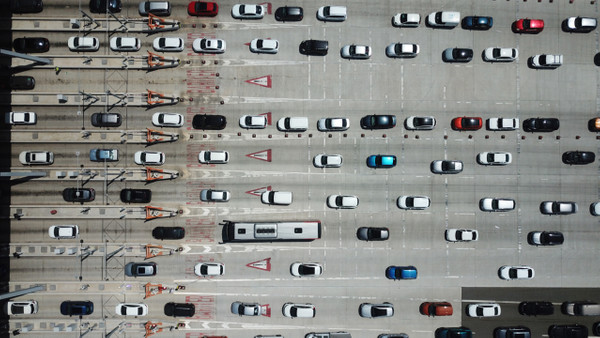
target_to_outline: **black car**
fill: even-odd
[[[154,228],[152,232],[152,236],[156,239],[165,240],[165,239],[169,240],[173,240],[182,239],[185,237],[185,229],[182,227],[159,227]]]
[[[389,229],[384,227],[360,227],[357,231],[357,238],[361,240],[368,241],[381,241],[389,239]]]
[[[388,129],[392,128],[396,126],[396,115],[369,115],[363,117],[360,122],[362,129]]]
[[[530,245],[560,245],[564,243],[564,236],[561,232],[555,231],[533,231],[528,233],[527,240]]]
[[[531,332],[529,328],[522,326],[515,326],[511,327],[496,327],[494,330],[494,338],[531,338]]]
[[[179,317],[193,317],[195,313],[195,305],[190,303],[177,303],[171,302],[164,305],[164,314],[168,316]]]
[[[122,202],[127,203],[149,203],[151,200],[152,194],[151,190],[147,189],[123,189],[120,193],[120,198]]]
[[[305,40],[300,43],[299,48],[301,54],[308,55],[319,56],[323,56],[327,55],[328,51],[328,41],[320,40]]]
[[[225,116],[221,115],[206,115],[208,114],[202,115],[198,114],[193,117],[192,125],[194,129],[211,130],[221,130],[225,128],[227,123]]]
[[[15,90],[30,90],[35,88],[35,78],[31,76],[11,76],[9,83],[10,89]]]
[[[518,312],[522,315],[536,316],[539,315],[552,315],[554,312],[554,308],[551,302],[541,301],[523,301],[518,306]]]
[[[472,60],[473,56],[473,50],[469,48],[449,48],[443,51],[442,57],[443,61],[448,62],[468,62]]]
[[[573,338],[588,338],[588,330],[585,326],[577,324],[568,324],[566,325],[551,325],[548,329],[548,334],[550,338],[566,338],[564,337]]]
[[[122,5],[121,0],[90,0],[89,6],[92,13],[106,13],[108,12],[113,13],[117,13],[121,12]]]
[[[462,21],[462,26],[464,29],[481,30],[489,30],[493,25],[493,18],[485,16],[466,16]]]
[[[60,306],[60,311],[62,315],[74,316],[72,315],[78,316],[89,315],[93,313],[94,307],[93,302],[89,301],[63,301]]]
[[[119,127],[122,123],[122,119],[120,114],[116,113],[94,113],[91,117],[91,122],[93,126],[98,127]]]
[[[300,7],[293,6],[287,7],[289,6],[285,6],[283,7],[279,7],[275,12],[275,19],[278,21],[301,21],[303,18],[303,9]]]
[[[95,197],[95,190],[92,188],[67,188],[63,190],[63,197],[65,201],[70,202],[89,202],[94,201]]]
[[[593,335],[598,336],[600,336],[600,322],[595,322],[592,326],[592,331]]]
[[[560,125],[558,118],[532,118],[526,119],[523,123],[523,129],[528,132],[550,132],[558,130]]]
[[[562,160],[564,164],[575,165],[580,165],[593,163],[595,160],[595,156],[594,152],[588,151],[568,151],[562,154]]]
[[[18,38],[13,41],[13,47],[16,52],[23,53],[43,53],[48,51],[50,47],[48,39],[41,37],[25,37],[23,38]]]
[[[10,0],[10,8],[12,13],[22,14],[23,13],[38,13],[43,11],[43,4],[42,0]]]

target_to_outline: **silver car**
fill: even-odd
[[[201,201],[208,202],[225,202],[229,201],[230,197],[230,192],[226,190],[202,189],[204,190],[201,190],[200,197]]]
[[[225,52],[226,48],[226,42],[221,39],[214,39],[202,38],[200,39],[195,39],[192,44],[192,48],[194,52],[199,53],[203,53],[220,54]]]
[[[110,46],[111,50],[115,51],[124,52],[133,52],[138,51],[141,47],[141,43],[139,39],[135,37],[113,37],[110,41]]]
[[[359,204],[359,200],[356,196],[350,195],[330,195],[327,199],[327,204],[330,208],[339,209],[352,209],[356,208]]]
[[[393,43],[388,45],[386,49],[386,56],[394,58],[412,58],[417,56],[420,50],[419,45],[411,43]]]
[[[431,130],[435,128],[436,122],[435,118],[432,116],[409,116],[405,121],[405,125],[406,129],[413,130]]]
[[[456,174],[462,172],[463,168],[463,162],[455,160],[437,160],[431,162],[430,168],[432,173],[439,174]]]
[[[489,47],[484,50],[483,59],[490,62],[508,62],[515,61],[518,57],[518,49],[514,48]]]
[[[348,118],[336,117],[332,118],[322,118],[318,120],[317,125],[317,129],[320,131],[344,131],[349,128],[350,122]]]
[[[44,151],[24,151],[19,154],[19,161],[24,165],[49,165],[53,164],[54,156],[52,152]]]
[[[244,315],[247,316],[259,316],[262,314],[263,310],[262,306],[257,303],[247,303],[236,301],[231,304],[231,312],[240,316]]]
[[[427,209],[430,205],[430,198],[426,196],[399,196],[397,200],[397,204],[398,208],[402,209],[415,210],[422,210]]]
[[[252,40],[249,46],[250,51],[254,53],[258,53],[277,54],[279,45],[278,40],[268,39],[257,39]]]
[[[338,154],[319,154],[314,157],[313,162],[314,166],[318,168],[337,168],[341,167],[343,160],[342,156]]]
[[[156,51],[167,52],[179,52],[183,51],[184,47],[184,42],[182,38],[174,37],[157,37],[153,42],[153,47]]]
[[[578,208],[577,204],[574,202],[549,201],[545,201],[540,204],[540,210],[542,214],[551,215],[564,215],[573,214],[577,212]]]
[[[447,229],[445,232],[445,237],[446,241],[453,242],[460,242],[477,241],[478,237],[478,230],[462,229]]]
[[[511,199],[497,198],[492,198],[488,197],[486,198],[482,198],[479,204],[481,212],[482,211],[497,212],[510,211],[515,209],[515,200]]]
[[[353,59],[366,59],[370,58],[371,54],[371,48],[366,45],[346,45],[342,47],[340,54],[341,53],[342,58]]]
[[[255,4],[235,4],[232,8],[231,13],[232,17],[236,19],[262,19],[264,15],[264,9],[261,5]]]

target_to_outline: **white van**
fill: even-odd
[[[350,333],[344,332],[335,332],[317,333],[313,332],[305,335],[305,338],[350,338],[352,337]]]
[[[446,11],[441,11],[439,12],[435,12],[430,14],[427,18],[427,22],[430,26],[437,27],[443,27],[452,28],[456,26],[460,23],[460,12]]]
[[[330,21],[341,22],[346,20],[347,14],[347,10],[345,6],[324,6],[319,8],[317,14],[317,18],[322,21]]]

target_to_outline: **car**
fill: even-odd
[[[317,121],[317,129],[320,131],[344,131],[348,129],[350,124],[349,119],[340,117],[335,117],[331,118],[322,118]]]
[[[518,129],[520,123],[518,118],[490,118],[486,120],[487,130],[498,131],[509,131]]]
[[[478,154],[477,159],[477,163],[484,165],[507,165],[512,163],[512,154],[508,152],[483,152]]]
[[[10,0],[10,9],[12,13],[17,14],[34,13],[38,13],[43,11],[43,4],[42,0]]]
[[[523,129],[527,132],[550,132],[558,130],[560,125],[558,118],[543,118],[537,117],[539,118],[532,118],[526,119],[523,123]]]
[[[464,29],[477,30],[489,30],[493,25],[493,18],[488,16],[466,16],[462,22],[462,26]]]
[[[216,2],[192,1],[188,5],[188,15],[192,16],[213,17],[217,15],[219,8]]]
[[[533,279],[535,275],[534,269],[530,267],[526,266],[510,266],[506,265],[500,267],[498,271],[498,275],[501,279],[505,280],[526,279]]]
[[[120,114],[116,113],[93,113],[91,117],[91,124],[96,127],[117,127],[121,126],[122,122],[122,118]]]
[[[441,11],[437,12],[433,12],[427,16],[427,23],[430,27],[447,28],[451,29],[455,27],[459,24],[460,20],[460,12],[448,11]]]
[[[261,5],[253,4],[235,4],[232,8],[231,13],[232,17],[236,19],[262,19],[264,15],[264,9]]]
[[[193,317],[195,314],[195,305],[191,303],[181,303],[169,302],[164,305],[164,313],[166,316],[179,317]]]
[[[418,27],[421,21],[421,17],[420,14],[416,13],[398,13],[393,16],[392,21],[392,25],[396,27]]]
[[[310,304],[297,304],[289,302],[284,304],[282,308],[282,312],[285,317],[296,318],[313,318],[316,314],[316,310],[314,305]]]
[[[578,205],[574,202],[549,201],[545,201],[540,204],[540,213],[548,215],[567,215],[576,213],[578,210]]]
[[[477,230],[465,229],[447,229],[445,232],[445,240],[451,242],[460,242],[477,241],[479,236]]]
[[[479,206],[481,211],[500,212],[506,211],[510,211],[515,209],[515,202],[513,199],[495,198],[488,197],[480,199]]]
[[[117,13],[121,12],[122,4],[121,0],[90,0],[89,6],[90,12],[103,14],[104,13]]]
[[[222,130],[226,127],[227,123],[226,117],[222,115],[210,115],[206,114],[202,115],[201,114],[197,114],[193,116],[192,126],[194,129],[209,130]]]
[[[536,34],[541,32],[544,28],[544,21],[540,19],[532,19],[526,18],[524,19],[519,19],[514,22],[512,28],[514,32],[519,33],[529,33]]]
[[[14,301],[10,300],[5,303],[5,313],[8,315],[25,315],[34,314],[38,312],[38,305],[37,301],[33,300],[21,301]]]
[[[139,165],[163,165],[165,162],[165,155],[163,152],[147,151],[139,151],[134,154],[134,162]]]
[[[426,196],[399,196],[397,200],[397,204],[398,208],[412,210],[422,210],[427,209],[430,205],[430,198]]]
[[[461,62],[465,63],[471,61],[473,57],[473,50],[469,48],[460,48],[456,47],[454,48],[448,48],[443,51],[442,56],[442,60],[445,62]]]
[[[285,117],[278,120],[277,125],[278,130],[283,131],[293,131],[302,132],[308,129],[308,117]]]
[[[260,316],[264,310],[261,305],[257,303],[247,303],[236,301],[231,303],[231,312],[240,316],[244,315],[247,316]]]
[[[230,197],[230,192],[226,190],[204,189],[202,189],[200,193],[200,200],[206,202],[225,202],[229,201]]]
[[[115,312],[117,315],[130,316],[146,316],[148,312],[148,305],[141,303],[118,303],[115,308]]]
[[[563,55],[540,54],[530,57],[530,63],[533,68],[544,68],[553,69],[557,68],[563,64]]]
[[[371,54],[371,50],[369,46],[365,45],[346,45],[341,48],[340,54],[342,58],[351,59],[366,59],[370,58]]]
[[[169,16],[171,13],[171,6],[169,1],[141,1],[138,7],[138,11],[141,16],[146,16],[150,14],[158,16]]]
[[[495,303],[478,303],[474,304],[470,304],[466,306],[466,311],[467,316],[472,317],[491,317],[500,316],[501,312],[501,308],[499,304]]]
[[[267,123],[267,119],[265,115],[242,115],[244,116],[240,117],[239,123],[242,128],[251,129],[263,129],[266,127]]]
[[[73,239],[78,237],[79,233],[79,229],[77,225],[54,225],[48,228],[48,233],[51,238],[60,239]]]
[[[528,233],[527,240],[530,245],[562,245],[564,241],[564,237],[562,233],[558,231],[533,231]]]
[[[256,38],[251,41],[249,47],[250,51],[254,53],[261,53],[276,54],[278,51],[279,44],[277,40],[271,39],[260,39]]]
[[[371,155],[367,158],[366,163],[369,168],[386,168],[386,169],[395,167],[396,163],[397,163],[397,159],[395,155],[384,155],[378,154],[380,155]]]
[[[592,301],[564,301],[561,306],[561,313],[566,315],[573,316],[596,316],[600,315],[600,304]]]
[[[415,279],[417,278],[417,267],[410,265],[412,266],[388,266],[385,271],[386,278],[394,280]]]
[[[193,51],[197,53],[201,53],[218,54],[224,53],[226,49],[226,44],[225,40],[219,39],[200,38],[194,40],[192,46]]]
[[[453,314],[453,310],[452,305],[448,302],[423,302],[419,308],[420,313],[424,315],[431,316],[450,316]]]
[[[337,154],[317,154],[313,159],[313,163],[315,167],[320,168],[337,168],[341,167],[343,161],[343,157],[341,155]]]
[[[317,263],[308,263],[296,262],[291,264],[290,268],[290,272],[292,276],[299,277],[317,277],[323,274],[323,268],[321,264]]]
[[[392,304],[388,302],[381,303],[383,304],[362,303],[359,307],[359,315],[362,317],[367,318],[388,317],[392,317],[394,313],[394,308]]]
[[[600,117],[597,117],[593,118],[588,121],[588,130],[592,132],[596,132],[600,131]]]
[[[111,38],[109,45],[111,50],[121,52],[133,52],[138,51],[141,47],[141,42],[139,38],[133,37],[129,37],[123,36],[125,37],[115,37]]]
[[[494,332],[494,338],[531,338],[531,332],[529,328],[522,326],[512,326],[510,327],[496,327],[493,332]]]
[[[172,240],[183,239],[185,236],[185,229],[182,227],[168,227],[158,226],[160,227],[155,227],[152,231],[153,238],[163,240],[167,239],[168,240]]]
[[[35,88],[35,78],[31,76],[20,76],[12,75],[9,80],[9,88],[12,90],[30,90]]]
[[[331,208],[338,209],[352,209],[356,208],[359,204],[359,200],[356,196],[350,195],[330,195],[327,199],[327,206]]]
[[[90,161],[97,162],[111,162],[118,161],[118,150],[116,149],[91,149],[89,155]]]
[[[595,160],[595,153],[590,151],[567,151],[562,154],[562,161],[564,164],[575,165],[581,165],[593,163]]]
[[[275,21],[301,21],[303,18],[303,8],[295,6],[283,6],[285,7],[280,7],[276,9],[275,14]]]
[[[396,126],[396,115],[379,115],[375,114],[373,115],[368,115],[361,118],[360,122],[361,128],[373,130],[374,129],[388,129],[392,128]]]
[[[316,40],[310,39],[312,40],[305,40],[300,43],[299,48],[300,53],[305,55],[320,56],[326,56],[328,53],[328,41],[322,40]]]
[[[409,338],[408,334],[402,333],[398,334],[381,334],[376,337],[378,338]]]
[[[44,151],[24,151],[19,154],[19,160],[21,164],[26,165],[49,165],[53,164],[54,159],[54,155],[52,152]]]
[[[463,171],[463,162],[455,160],[436,160],[431,162],[430,169],[432,173],[437,174],[457,174]]]
[[[590,204],[590,211],[591,215],[596,216],[600,216],[600,202],[594,202]]]
[[[588,330],[586,326],[578,324],[566,324],[564,325],[553,325],[549,326],[548,331],[549,338],[566,338],[564,337],[573,338],[588,338]]]
[[[482,118],[480,117],[468,117],[464,116],[466,117],[458,117],[453,119],[452,122],[452,129],[457,130],[478,130],[482,128]]]
[[[317,11],[317,19],[322,21],[326,21],[341,22],[345,21],[347,17],[347,10],[346,6],[321,6]]]
[[[120,198],[123,203],[151,203],[152,193],[150,189],[123,189],[120,193]]]
[[[144,262],[140,263],[128,262],[124,268],[124,272],[126,276],[136,277],[141,276],[155,276],[157,273],[157,268],[156,263],[152,262]]]
[[[592,326],[592,331],[594,335],[599,336],[600,336],[600,322],[595,322]]]
[[[543,315],[552,315],[554,312],[554,308],[552,302],[542,301],[524,301],[518,304],[518,310],[519,314],[524,315],[532,316]]]
[[[24,37],[22,38],[16,38],[13,42],[13,47],[15,52],[24,53],[43,53],[49,51],[50,45],[48,39],[41,37]]]
[[[360,227],[357,231],[357,237],[359,240],[370,241],[381,241],[389,239],[389,229],[384,227]]]
[[[386,56],[394,58],[413,58],[417,56],[420,50],[419,45],[411,43],[392,43],[385,48]]]
[[[275,205],[287,205],[291,204],[293,200],[293,196],[292,192],[282,191],[266,191],[261,194],[261,199],[262,203],[266,204]]]
[[[405,121],[405,125],[406,129],[411,130],[431,130],[435,128],[436,122],[435,118],[432,116],[409,116]]]
[[[182,38],[174,37],[156,37],[153,42],[153,47],[156,51],[165,52],[179,52],[183,51],[184,47],[184,42]]]
[[[62,315],[74,316],[81,316],[88,315],[92,314],[94,310],[93,302],[89,301],[63,301],[60,306],[60,311]]]
[[[37,120],[37,114],[33,112],[9,112],[5,114],[5,123],[12,125],[32,125],[36,124]]]
[[[508,62],[515,61],[518,57],[518,49],[514,48],[489,47],[484,50],[483,57],[483,61],[494,62]]]
[[[152,123],[154,126],[165,127],[179,127],[183,126],[184,122],[184,118],[181,114],[173,113],[158,112],[153,114],[152,119]]]
[[[199,161],[200,163],[209,164],[224,164],[228,163],[229,159],[229,153],[226,151],[201,151],[198,156]]]
[[[194,269],[194,273],[198,276],[204,277],[215,276],[219,276],[224,275],[225,269],[224,264],[220,263],[210,262],[200,262],[195,265]]]
[[[472,338],[472,332],[469,328],[465,327],[440,327],[436,329],[435,334],[435,338]]]
[[[566,19],[563,26],[565,31],[570,32],[574,32],[587,33],[592,31],[596,29],[597,25],[597,19],[589,17],[583,17],[577,16],[579,17],[570,17]]]
[[[79,202],[81,203],[94,201],[95,197],[95,190],[92,188],[65,188],[63,191],[63,199],[68,202]]]
[[[71,51],[84,51],[91,52],[98,51],[99,47],[99,42],[98,38],[94,37],[79,37],[75,36],[69,38],[67,43],[68,47]]]

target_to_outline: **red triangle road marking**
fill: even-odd
[[[255,189],[248,191],[245,192],[248,194],[254,195],[256,196],[260,196],[263,192],[267,191],[271,191],[271,186],[266,186],[268,187],[263,187]]]
[[[245,155],[248,157],[264,161],[271,162],[272,158],[272,153],[271,149],[266,149],[268,150],[264,150],[249,154]]]
[[[271,265],[270,261],[271,259],[270,257],[265,259],[253,262],[246,264],[247,267],[253,268],[266,271],[270,271],[271,269]]]
[[[271,88],[272,86],[272,79],[271,75],[265,75],[267,76],[263,76],[247,80],[244,82],[261,86],[268,88]]]

